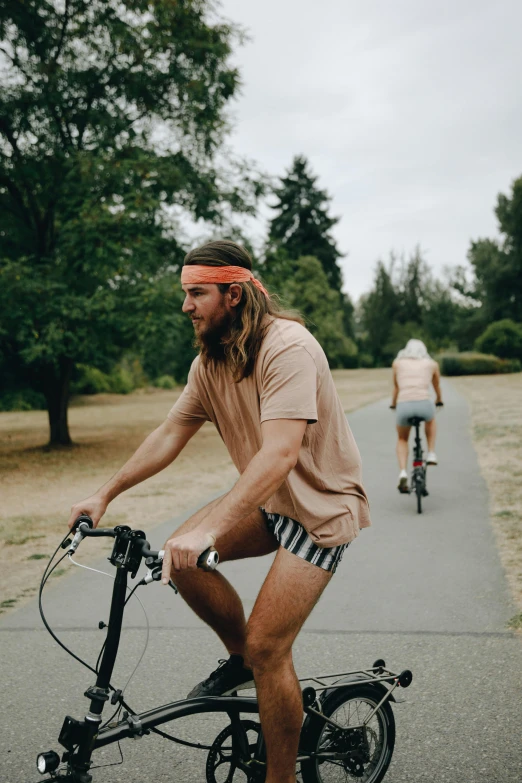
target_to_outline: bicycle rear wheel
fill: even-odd
[[[342,727],[338,729],[326,723],[320,718],[312,715],[307,718],[303,727],[302,753],[344,754],[344,758],[313,758],[301,763],[303,783],[344,783],[349,780],[357,780],[363,783],[379,783],[385,775],[391,760],[395,739],[395,721],[389,702],[384,703],[368,722],[364,723],[382,699],[382,692],[369,684],[356,685],[336,689],[322,704],[323,713]]]
[[[414,492],[416,496],[417,513],[422,513],[422,499],[425,493],[425,474],[422,469],[418,467],[414,467],[411,479],[411,486],[412,492]]]

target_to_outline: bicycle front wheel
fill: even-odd
[[[369,684],[359,684],[337,689],[322,704],[322,712],[338,724],[339,728],[326,723],[320,718],[312,715],[307,718],[303,727],[302,752],[318,754],[316,758],[312,758],[301,763],[303,783],[344,783],[350,780],[357,780],[361,783],[379,783],[385,775],[391,760],[395,739],[395,721],[389,702],[384,703],[368,721],[370,715],[382,699],[382,692]]]

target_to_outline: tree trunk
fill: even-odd
[[[50,435],[49,446],[61,445],[72,446],[72,441],[69,433],[68,424],[68,413],[69,391],[70,380],[73,367],[73,361],[66,359],[59,361],[59,366],[49,378],[46,390],[47,407],[50,427]]]

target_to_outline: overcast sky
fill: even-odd
[[[331,212],[342,219],[333,231],[340,249],[349,255],[341,260],[346,288],[354,298],[370,288],[376,259],[387,258],[390,250],[409,253],[419,243],[432,267],[440,273],[444,266],[465,263],[470,239],[498,234],[493,210],[498,192],[508,193],[513,179],[522,175],[522,0],[363,0],[222,0],[221,14],[246,27],[251,38],[235,55],[245,85],[234,109],[236,127],[231,140],[234,150],[255,160],[271,175],[282,175],[295,154],[304,154],[332,197]],[[265,225],[254,227],[259,238],[264,234]]]

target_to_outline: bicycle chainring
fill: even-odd
[[[221,731],[214,741],[208,754],[206,764],[206,783],[233,783],[233,781],[244,781],[246,773],[241,768],[240,763],[244,764],[253,759],[261,729],[260,724],[249,720],[241,720],[240,723],[244,731],[248,734],[249,758],[238,758],[238,752],[234,746],[234,728],[231,723]],[[263,782],[265,775],[264,763],[256,769],[255,760],[252,769],[252,774],[248,774],[249,783]]]

